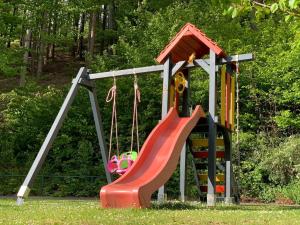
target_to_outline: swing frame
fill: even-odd
[[[201,68],[209,74],[209,110],[208,114],[209,134],[208,165],[208,177],[207,206],[214,206],[216,203],[216,139],[216,135],[218,119],[216,112],[216,104],[217,100],[216,91],[218,70],[221,65],[226,64],[228,73],[233,74],[232,66],[237,62],[250,61],[254,59],[252,53],[229,56],[219,54],[217,46],[207,42],[208,38],[203,37],[198,38],[204,43],[209,53],[209,57],[205,59],[199,58],[192,61],[182,60],[172,64],[172,53],[164,50],[160,56],[158,61],[164,64],[121,70],[96,73],[92,73],[85,67],[80,68],[79,72],[73,80],[69,91],[35,159],[24,181],[17,194],[17,204],[22,206],[24,198],[28,197],[30,190],[37,175],[40,170],[53,143],[77,94],[80,87],[84,87],[88,92],[92,110],[101,156],[104,163],[104,167],[107,183],[112,183],[112,178],[107,168],[107,146],[105,142],[104,132],[96,90],[95,80],[114,77],[160,73],[163,80],[161,117],[164,118],[167,114],[169,107],[170,79],[179,71],[184,71],[186,77],[188,82],[185,93],[183,95],[183,104],[182,109],[184,116],[189,116],[190,81],[189,70],[193,68]],[[231,151],[232,145],[230,140],[229,147],[225,153],[226,167],[225,198],[230,202],[232,198],[232,162]],[[180,155],[180,197],[183,202],[185,199],[185,189],[187,144],[185,144]],[[158,200],[163,201],[165,197],[164,192],[164,185],[159,189],[158,196]],[[172,41],[176,42],[177,37]],[[186,26],[190,29],[190,24]],[[231,132],[229,135],[231,141]]]

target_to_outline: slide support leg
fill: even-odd
[[[226,161],[225,170],[226,177],[225,182],[225,203],[228,204],[232,204],[234,201],[233,194],[232,196],[233,184],[233,180],[232,173],[233,175],[232,160],[232,135],[231,133],[227,131],[226,134],[227,137],[224,137],[225,140],[228,140],[228,143],[225,143],[225,163]]]
[[[180,200],[184,202],[185,201],[185,197],[186,181],[186,158],[187,154],[186,147],[186,143],[185,143],[181,152],[180,159]]]

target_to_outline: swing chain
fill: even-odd
[[[239,110],[239,73],[239,61],[238,57],[239,57],[237,54],[236,71],[236,142],[237,160],[237,168],[238,166],[237,173],[237,192],[239,196],[240,188],[240,171],[241,173],[240,166],[240,148],[239,131],[240,131],[239,122],[240,115]]]

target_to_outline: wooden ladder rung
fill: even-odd
[[[202,181],[207,182],[208,176],[208,174],[198,174],[199,180]],[[224,174],[216,174],[216,182],[224,182]]]
[[[197,148],[198,147],[208,147],[208,139],[193,139],[192,142],[192,146]],[[224,139],[216,139],[216,146],[224,146]]]
[[[200,151],[196,152],[193,152],[194,159],[195,158],[208,158],[208,151]],[[225,151],[216,151],[216,158],[224,158],[225,156]]]

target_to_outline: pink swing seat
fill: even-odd
[[[107,167],[110,173],[116,173],[120,175],[120,176],[126,173],[129,168],[131,167],[135,160],[137,156],[137,153],[134,151],[130,152],[127,152],[122,154],[119,159],[115,154],[108,162]]]

